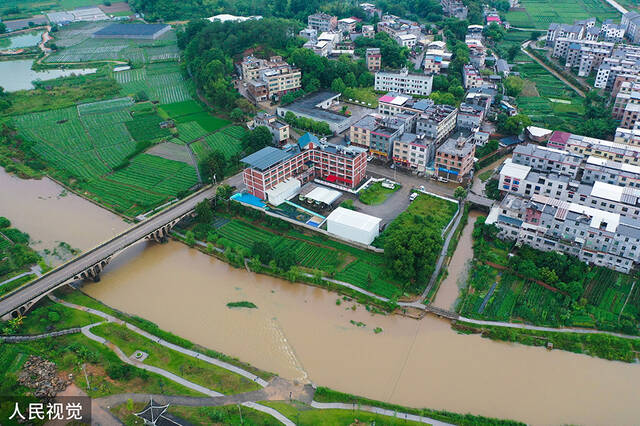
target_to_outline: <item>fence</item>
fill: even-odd
[[[81,332],[81,328],[71,328],[68,329],[47,333],[36,335],[19,335],[1,336],[0,339],[2,342],[9,343],[15,343],[27,341],[31,341],[45,338],[63,336],[61,335],[73,334]]]

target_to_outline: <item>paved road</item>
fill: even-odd
[[[195,208],[196,204],[207,198],[212,198],[215,194],[215,188],[211,187],[198,192],[174,205],[124,231],[123,233],[77,257],[35,280],[0,301],[0,318],[28,302],[50,291],[59,285],[79,274],[94,265],[143,238],[178,217],[182,216]]]

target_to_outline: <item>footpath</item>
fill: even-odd
[[[258,403],[265,400],[282,401],[294,399],[317,409],[328,409],[357,410],[438,426],[449,426],[449,424],[427,417],[389,410],[373,406],[336,403],[321,403],[313,400],[315,387],[311,385],[303,385],[278,377],[273,378],[268,382],[252,373],[236,366],[195,351],[170,343],[131,324],[104,312],[84,306],[71,303],[49,294],[50,299],[67,307],[84,311],[100,317],[110,322],[126,326],[130,330],[161,345],[191,357],[199,359],[252,380],[264,389],[232,395],[225,395],[194,383],[163,369],[129,358],[120,348],[103,338],[91,332],[92,328],[105,322],[99,322],[87,325],[80,329],[83,335],[108,347],[125,363],[163,376],[186,387],[207,395],[206,397],[171,396],[127,393],[108,396],[94,399],[95,408],[101,411],[100,418],[112,417],[107,408],[125,403],[130,399],[136,402],[147,402],[151,396],[158,403],[169,403],[182,406],[207,406],[242,405],[270,415],[285,425],[295,425],[295,423],[276,410]],[[37,337],[45,338],[50,336],[43,335]]]

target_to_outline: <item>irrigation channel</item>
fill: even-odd
[[[100,283],[85,285],[84,291],[111,306],[153,321],[163,328],[209,348],[228,354],[286,378],[328,386],[340,391],[414,407],[426,407],[515,419],[534,424],[636,424],[640,413],[640,397],[636,391],[640,379],[640,366],[604,360],[566,352],[491,341],[477,336],[460,335],[452,331],[448,322],[429,315],[420,321],[398,316],[371,315],[362,305],[351,310],[352,303],[336,304],[337,294],[317,288],[260,275],[237,269],[177,242],[161,245],[153,243],[136,245],[109,265]],[[49,180],[22,181],[1,172],[0,177],[0,214],[9,217],[20,228],[43,242],[66,241],[75,247],[86,248],[127,226],[115,216],[76,196],[57,197],[64,190]],[[255,303],[259,309],[228,309],[225,303],[245,300]],[[449,268],[449,276],[460,275],[461,269],[453,263]],[[356,327],[351,321],[365,323],[365,327]],[[374,327],[382,327],[383,333],[373,333]],[[443,303],[451,303],[451,295]]]

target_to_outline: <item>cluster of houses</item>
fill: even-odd
[[[623,15],[621,23],[617,25],[610,20],[605,21],[601,27],[596,26],[596,18],[577,21],[572,24],[550,24],[546,37],[546,45],[552,50],[552,56],[564,61],[567,68],[576,69],[578,76],[585,77],[590,75],[593,71],[597,71],[594,86],[598,88],[611,90],[618,76],[624,74],[637,74],[640,69],[640,47],[632,44],[624,44],[625,37],[632,43],[636,43],[640,38],[640,32],[635,25],[640,22],[640,14],[633,12],[629,12]]]
[[[500,171],[499,188],[506,195],[500,204],[493,207],[486,222],[496,224],[500,230],[499,236],[546,251],[553,250],[577,256],[583,261],[628,273],[640,259],[640,146],[624,144],[556,131],[551,134],[546,146],[529,144],[516,146],[511,159],[506,160]]]
[[[249,97],[256,102],[260,102],[270,99],[277,99],[286,93],[293,92],[301,88],[301,71],[297,68],[290,65],[279,56],[272,56],[268,60],[257,58],[253,56],[245,56],[239,66],[239,72],[244,86]]]

